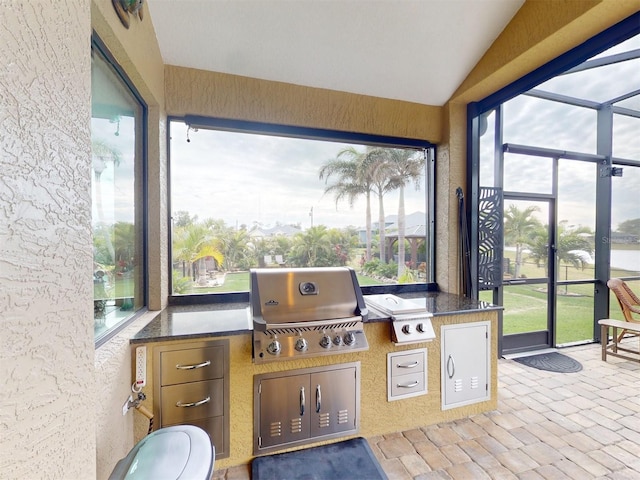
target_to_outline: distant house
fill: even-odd
[[[257,228],[249,232],[249,235],[253,238],[266,238],[279,236],[292,237],[296,234],[301,232],[300,228],[290,225],[279,225],[269,228]]]
[[[624,244],[635,244],[640,243],[640,235],[633,234],[629,233],[613,232],[611,234],[611,243]]]
[[[413,265],[417,265],[419,261],[417,252],[421,243],[426,242],[426,214],[423,212],[415,212],[405,216],[405,239],[409,242],[410,248],[407,253],[409,254]],[[398,234],[397,215],[390,215],[385,218],[385,235],[387,246],[387,258],[391,258],[390,256],[393,246],[397,242]],[[366,241],[366,230],[360,228],[358,231],[359,239],[363,245]],[[378,228],[379,222],[375,222],[372,227],[372,232],[374,235],[378,234]]]

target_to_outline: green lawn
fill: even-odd
[[[249,271],[243,271],[241,272],[230,272],[225,274],[224,281],[221,285],[214,287],[193,287],[185,292],[184,294],[194,294],[217,293],[223,293],[249,291]]]
[[[556,341],[558,345],[593,339],[593,308],[594,284],[583,284],[581,285],[561,285],[557,286],[556,307]],[[503,316],[503,334],[508,334],[542,330],[546,330],[547,306],[547,293],[540,290],[546,285],[508,285],[503,287],[503,303],[505,308]],[[560,264],[558,271],[559,281],[569,281],[594,279],[594,271],[592,265],[582,269]],[[546,276],[544,268],[525,260],[520,273],[527,278],[542,278]],[[613,295],[610,300],[610,317],[622,319],[622,314]],[[480,292],[480,299],[492,302],[492,291]],[[612,268],[611,277],[629,275],[627,271]],[[505,258],[511,258],[511,267],[513,270],[515,252],[505,251]]]
[[[223,284],[216,287],[193,287],[184,293],[187,294],[223,293],[249,291],[249,271],[244,271],[242,272],[237,272],[227,273]],[[359,274],[357,274],[358,281],[361,286],[374,285],[379,285],[380,281],[374,278]]]
[[[503,301],[505,309],[503,316],[503,335],[542,330],[546,330],[547,308],[546,293],[538,290],[535,285],[519,285],[515,286],[505,286],[503,292]],[[557,310],[557,325],[556,340],[558,344],[562,344],[593,339],[593,286],[579,286],[591,288],[591,296],[572,296],[558,295],[556,300]],[[482,300],[491,301],[491,292],[485,291],[480,296]]]
[[[94,284],[94,298],[99,299],[103,298],[110,299],[134,298],[135,280],[132,276],[121,276],[115,275],[111,284],[107,284],[107,288],[105,288],[106,297],[102,294],[98,285]]]

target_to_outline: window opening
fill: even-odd
[[[131,87],[119,69],[106,53],[103,44],[94,36],[92,43],[92,117],[91,121],[92,155],[92,194],[94,325],[96,345],[102,344],[131,319],[145,306],[146,265],[144,245],[144,199],[143,190],[144,155],[143,132],[146,113],[144,105],[135,91]]]
[[[349,266],[355,269],[362,289],[399,287],[433,288],[432,237],[434,147],[426,142],[196,117],[170,119],[171,272],[173,303],[180,303],[179,297],[206,297],[212,301],[243,300],[237,294],[248,294],[250,268],[260,268]]]

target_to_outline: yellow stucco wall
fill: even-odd
[[[434,317],[433,324],[437,337],[434,341],[415,345],[395,346],[390,339],[390,323],[382,322],[365,324],[365,332],[369,345],[369,351],[255,365],[252,360],[251,335],[247,334],[224,337],[229,339],[230,364],[230,458],[216,460],[216,469],[250,462],[253,457],[253,377],[259,374],[346,363],[357,361],[361,362],[361,411],[359,436],[370,437],[415,428],[491,410],[497,408],[497,354],[497,315],[496,311]],[[491,320],[491,363],[490,400],[445,411],[441,411],[440,328],[443,324],[458,324]],[[416,348],[427,348],[428,391],[427,395],[387,402],[387,353],[411,350]],[[148,344],[148,383],[144,390],[148,398],[143,405],[153,410],[153,348],[175,345],[186,346],[189,342],[175,341]],[[136,413],[136,440],[143,437],[149,425],[146,418]]]
[[[178,116],[189,114],[243,120],[371,134],[421,139],[437,143],[441,137],[441,118],[438,107],[340,92],[193,69],[171,66],[167,66],[165,71],[166,109],[168,114]]]

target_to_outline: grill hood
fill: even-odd
[[[329,267],[327,268],[280,268],[254,269],[250,270],[251,284],[251,311],[254,322],[254,327],[260,330],[292,323],[329,321],[359,317],[364,321],[369,315],[354,270],[347,267]]]

